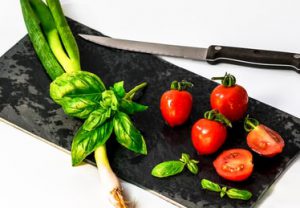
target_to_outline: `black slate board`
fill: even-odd
[[[190,136],[190,130],[193,123],[202,116],[204,112],[210,108],[209,101],[209,94],[216,84],[211,81],[162,60],[155,56],[124,51],[97,46],[76,36],[82,59],[82,68],[99,75],[108,87],[117,81],[124,80],[127,90],[143,81],[147,81],[150,85],[138,101],[150,106],[148,111],[135,115],[133,119],[146,138],[148,147],[148,153],[147,157],[137,155],[123,148],[112,139],[108,142],[109,150],[109,155],[113,168],[119,176],[125,180],[159,193],[187,207],[193,208],[198,207],[247,207],[254,206],[256,202],[295,158],[299,152],[300,144],[300,120],[279,110],[250,98],[249,113],[265,124],[276,130],[285,138],[286,146],[283,153],[273,159],[264,159],[254,154],[255,169],[253,174],[247,181],[240,183],[229,182],[220,178],[213,169],[212,162],[217,154],[207,157],[199,157],[191,145]],[[82,121],[68,117],[63,113],[62,109],[49,98],[49,86],[50,80],[44,71],[34,52],[29,39],[27,35],[16,44],[16,45],[0,58],[0,117],[61,147],[70,150],[72,138]],[[186,79],[194,83],[195,87],[191,91],[194,96],[194,105],[191,118],[184,126],[172,129],[165,124],[159,112],[159,99],[164,90],[169,88],[170,82],[175,79],[179,80]],[[162,161],[175,159],[179,158],[182,152],[190,153],[195,158],[200,159],[200,172],[198,176],[192,176],[187,172],[177,176],[162,180],[152,177],[150,173],[153,166]],[[253,194],[253,198],[247,202],[225,198],[221,199],[217,194],[201,190],[200,181],[203,177],[222,184],[250,190]],[[240,147],[247,148],[245,141],[245,135],[241,123],[235,123],[233,129],[229,130],[229,136],[225,144],[220,151],[233,147]],[[101,34],[69,19],[70,25],[74,33]]]

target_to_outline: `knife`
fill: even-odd
[[[263,68],[286,69],[294,70],[300,74],[300,54],[285,52],[273,51],[256,49],[232,47],[216,45],[212,45],[207,48],[193,47],[153,43],[136,41],[111,38],[107,37],[82,34],[77,34],[84,39],[103,46],[125,50],[152,54],[166,56],[177,57],[189,59],[205,61],[211,64],[224,63],[229,63],[239,65],[243,65]]]

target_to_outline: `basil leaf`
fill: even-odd
[[[113,90],[116,94],[118,97],[123,98],[125,96],[126,92],[124,88],[124,81],[122,81],[115,83],[113,86]]]
[[[226,193],[229,198],[235,199],[248,200],[252,197],[252,193],[246,190],[241,190],[233,188],[232,188],[230,189],[229,189]]]
[[[85,121],[82,127],[83,127],[84,130],[89,131],[93,130],[104,123],[109,117],[110,119],[111,114],[111,110],[110,108],[106,109],[102,108],[100,108],[96,110],[92,111],[86,120]]]
[[[117,141],[122,145],[128,149],[133,151],[137,153],[146,154],[147,154],[147,150],[145,141],[143,137],[139,131],[135,127],[131,121],[128,115],[122,112],[118,111],[115,115],[113,121],[114,129],[114,133],[115,131]]]
[[[144,111],[148,109],[148,106],[147,106],[140,104],[139,104],[135,102],[124,99],[122,99],[120,103],[120,108],[119,106],[120,111],[125,112],[127,114],[135,114],[135,113]]]
[[[91,131],[88,131],[84,130],[81,126],[77,132],[74,138],[73,139],[71,151],[72,161],[72,165],[75,166],[79,164],[90,154],[99,146],[104,144],[110,136],[112,132],[113,128],[113,124],[111,119],[105,123],[101,126]]]
[[[213,182],[206,179],[202,179],[201,182],[202,188],[205,189],[216,192],[220,192],[221,191],[221,187],[217,184]]]
[[[100,101],[100,105],[104,108],[110,108],[115,111],[118,110],[118,106],[119,104],[118,100],[116,96],[112,90],[105,90],[102,94],[102,100]]]
[[[225,195],[227,190],[227,187],[222,187],[220,194],[220,196],[222,199]]]
[[[64,98],[60,100],[60,102],[65,113],[70,116],[77,117],[83,119],[87,118],[91,112],[99,108],[99,101],[101,97],[101,96],[92,98],[84,97],[73,97],[75,98],[64,97]]]
[[[196,175],[197,173],[198,175],[199,170],[198,165],[196,163],[190,162],[188,164],[187,162],[187,167],[190,172]]]
[[[182,172],[186,164],[180,161],[166,161],[157,165],[153,168],[151,173],[152,175],[153,176],[161,178],[172,176]]]
[[[53,100],[57,103],[61,105],[66,104],[66,100],[64,98],[68,98],[67,100],[71,100],[75,98],[83,97],[94,101],[99,99],[99,95],[105,90],[105,86],[101,80],[98,76],[89,72],[83,71],[72,73],[65,73],[58,77],[51,83],[50,88],[50,95]]]
[[[190,156],[188,154],[184,153],[182,153],[182,155],[180,159],[180,161],[185,162],[183,163],[188,163],[190,160]]]

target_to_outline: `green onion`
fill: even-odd
[[[39,0],[30,0],[33,10],[39,19],[43,30],[47,39],[49,45],[51,49],[58,61],[66,72],[71,72],[78,71],[80,70],[79,57],[73,60],[69,58],[65,51],[61,42],[59,34],[55,24],[55,22],[51,13],[48,7],[43,1]],[[78,50],[77,45],[76,46],[76,50]],[[73,37],[73,35],[70,36]],[[68,39],[67,42],[69,41]]]
[[[29,36],[37,55],[39,58],[43,66],[48,74],[53,80],[64,73],[64,71],[60,64],[58,62],[51,50],[47,41],[40,26],[40,21],[34,12],[29,1],[30,0],[20,0],[23,16],[24,20],[28,33]]]
[[[46,0],[52,15],[57,29],[61,39],[64,47],[70,60],[70,64],[69,62],[68,65],[65,69],[66,72],[79,71],[80,71],[80,59],[79,50],[75,39],[63,13],[59,0]]]

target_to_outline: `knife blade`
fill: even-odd
[[[205,61],[211,64],[224,63],[229,63],[233,64],[264,68],[285,69],[293,70],[300,73],[300,54],[294,53],[275,51],[256,49],[232,47],[216,45],[212,45],[207,48],[194,47],[154,43],[137,41],[111,38],[107,37],[84,34],[77,34],[82,38],[91,42],[107,47],[137,52],[166,56],[176,57],[197,60]]]

